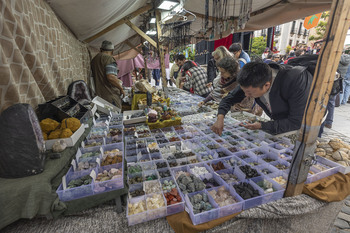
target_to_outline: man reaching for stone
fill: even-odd
[[[267,122],[241,123],[241,126],[252,130],[261,129],[272,134],[278,134],[299,129],[300,128],[312,81],[312,75],[307,71],[305,67],[298,66],[294,67],[275,64],[276,63],[267,64],[260,62],[253,62],[245,64],[238,75],[238,80],[239,86],[232,91],[221,101],[219,106],[217,120],[211,129],[216,133],[221,135],[224,127],[224,117],[233,105],[242,101],[246,96],[255,98],[257,104],[260,105],[265,112],[272,120]]]

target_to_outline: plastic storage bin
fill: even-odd
[[[139,196],[141,197],[129,198],[128,199],[127,217],[127,218],[129,226],[144,222],[148,221],[147,210],[145,196]],[[129,212],[129,205],[131,204],[140,203],[138,202],[143,202],[144,204],[145,210],[142,212],[135,214],[130,215]]]
[[[87,185],[83,185],[78,187],[67,189],[63,189],[63,184],[60,184],[60,185],[56,191],[61,201],[68,201],[81,198],[88,196],[93,195],[93,189],[94,181],[92,181],[92,183]],[[78,179],[84,176],[89,175],[92,170],[94,170],[95,169],[86,170],[88,171],[77,172],[73,172],[71,168],[66,175],[61,179],[65,179],[66,184],[68,185],[71,180]]]
[[[120,189],[124,187],[124,178],[123,180],[124,174],[123,163],[117,163],[119,164],[114,164],[106,166],[100,167],[97,170],[97,175],[105,170],[109,171],[110,170],[113,168],[117,169],[121,169],[122,173],[121,177],[120,177],[102,182],[94,182],[93,191],[94,189],[94,194],[96,194],[110,191]]]
[[[196,225],[204,223],[218,218],[219,214],[219,210],[218,207],[219,207],[213,199],[208,193],[205,189],[204,191],[195,192],[190,194],[186,194],[185,199],[186,204],[189,210],[189,214],[193,224]],[[210,204],[212,205],[213,209],[201,213],[195,214],[193,212],[193,206],[191,202],[190,203],[190,198],[199,193],[204,193],[208,195],[208,199]]]

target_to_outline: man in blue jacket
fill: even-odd
[[[247,96],[255,98],[256,102],[272,120],[267,122],[257,122],[250,124],[240,124],[251,130],[260,129],[272,134],[278,134],[299,129],[300,128],[312,81],[312,75],[306,69],[306,67],[298,66],[294,67],[290,66],[281,65],[274,63],[267,64],[262,62],[250,62],[243,67],[238,75],[238,80],[239,86],[222,99],[219,106],[217,120],[211,129],[220,136],[222,132],[224,124],[224,117],[230,109],[232,105],[241,101]]]
[[[250,58],[248,54],[242,50],[242,45],[239,43],[233,43],[229,48],[229,50],[239,62],[240,66],[241,69],[243,66],[251,61]]]

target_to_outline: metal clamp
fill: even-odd
[[[317,163],[316,156],[313,154],[308,154],[305,159],[304,161],[305,165],[306,166],[311,167],[311,166],[316,164]]]

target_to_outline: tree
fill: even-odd
[[[312,35],[309,37],[309,41],[313,41],[323,39],[325,33],[328,20],[329,16],[329,12],[327,11],[328,12],[323,12],[321,16],[321,19],[316,27],[316,35]]]
[[[258,55],[262,55],[263,53],[266,48],[266,38],[262,36],[258,37],[254,37],[252,43],[251,51],[255,54]],[[277,42],[273,42],[273,47],[275,47],[276,43]]]
[[[266,39],[262,36],[258,37],[254,37],[252,43],[251,51],[255,54],[259,55],[263,55],[262,54],[264,51],[266,47]]]

